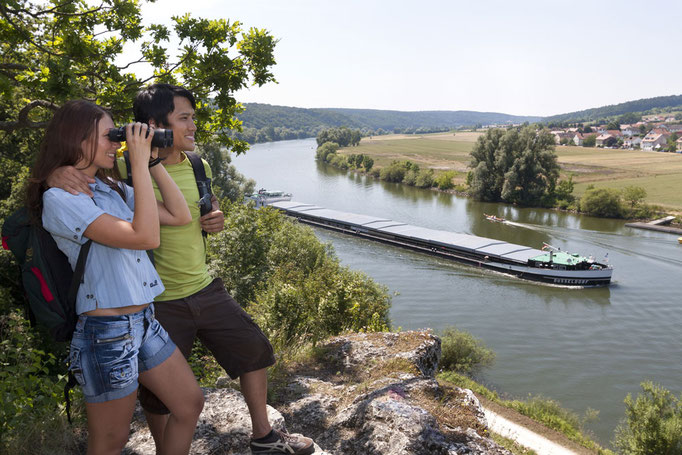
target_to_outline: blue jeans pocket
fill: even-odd
[[[124,333],[124,334],[112,336],[108,336],[104,338],[99,338],[95,340],[95,352],[98,364],[103,366],[112,365],[128,357],[133,349],[133,337],[128,333]]]
[[[71,344],[69,355],[69,370],[73,375],[80,386],[85,386],[85,380],[81,363],[81,354],[80,349],[72,345]]]
[[[109,384],[111,388],[124,388],[131,384],[137,378],[137,369],[133,364],[132,359],[128,359],[112,366],[109,372]]]

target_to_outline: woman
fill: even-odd
[[[119,454],[127,442],[138,383],[142,383],[160,397],[170,410],[163,446],[165,454],[188,454],[197,419],[203,407],[203,396],[186,361],[154,317],[152,300],[165,289],[145,251],[159,245],[159,224],[186,225],[191,219],[187,203],[163,166],[150,166],[152,129],[140,123],[126,125],[126,136],[135,191],[111,177],[119,143],[110,141],[107,131],[115,125],[106,110],[86,101],[70,101],[57,111],[49,125],[33,170],[28,190],[28,204],[35,218],[39,219],[74,267],[81,245],[91,238],[92,243],[76,302],[76,310],[79,315],[70,350],[70,368],[82,388],[85,397],[88,422],[88,454]],[[93,197],[82,194],[74,195],[57,188],[45,190],[45,181],[52,171],[64,165],[74,166],[96,180],[91,186]],[[161,192],[163,203],[156,200],[152,184],[152,176]]]

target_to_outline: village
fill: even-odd
[[[632,124],[624,124],[620,125],[612,123],[593,126],[577,127],[551,130],[557,145],[571,145],[589,147],[630,149],[628,150],[639,149],[648,151],[673,152],[682,153],[682,125],[678,116],[654,114],[642,116],[642,120]],[[618,125],[618,129],[613,128]]]

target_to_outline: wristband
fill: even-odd
[[[156,158],[150,159],[149,162],[148,167],[150,168],[158,164],[166,158],[162,158],[158,157]]]

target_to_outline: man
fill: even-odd
[[[232,379],[239,377],[242,392],[250,413],[252,424],[251,450],[253,454],[310,454],[314,452],[313,440],[299,435],[291,435],[272,429],[268,419],[266,407],[267,387],[266,368],[275,363],[272,346],[260,329],[240,306],[226,291],[221,279],[212,280],[207,271],[205,245],[201,230],[212,233],[221,231],[224,227],[224,217],[214,196],[212,211],[200,217],[199,194],[192,166],[184,151],[194,151],[196,126],[194,121],[195,103],[193,95],[188,90],[167,84],[154,84],[138,93],[133,108],[136,121],[173,131],[173,146],[158,151],[163,164],[184,195],[192,214],[192,222],[184,226],[162,226],[160,247],[154,251],[155,265],[166,289],[155,301],[156,317],[185,356],[189,357],[195,337],[199,338]],[[167,408],[147,389],[140,387],[139,397],[157,447],[157,453],[162,451],[163,431],[168,414]],[[48,185],[59,187],[71,192],[89,192],[86,177],[70,166],[55,171],[48,181]],[[207,177],[211,178],[211,169],[203,161]],[[125,175],[125,165],[119,162],[119,170]]]

